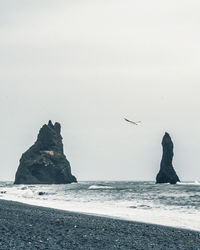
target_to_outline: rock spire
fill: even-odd
[[[71,169],[70,164],[63,152],[63,146],[61,133],[61,125],[57,121],[54,125],[50,120],[48,124],[43,125],[39,132],[36,142],[24,153],[22,155],[19,166],[16,173],[14,184],[64,184],[68,183],[77,182],[76,178],[71,174]]]
[[[174,169],[172,163],[173,155],[173,143],[169,134],[167,133],[165,133],[164,138],[163,136],[162,143],[163,153],[161,162],[160,166],[160,170],[156,177],[156,183],[165,183],[176,184],[176,182],[180,181]]]

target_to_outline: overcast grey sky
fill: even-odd
[[[174,167],[181,180],[200,180],[200,15],[200,0],[125,0],[84,0],[33,0],[0,0],[0,112],[1,116],[0,143],[1,158],[0,171],[0,180],[13,180],[22,153],[30,147],[35,141],[40,127],[50,119],[61,123],[65,153],[71,164],[73,174],[80,180],[154,180],[159,168],[161,157],[161,141],[165,131],[169,132],[174,143]],[[141,126],[132,126],[124,121],[123,117],[142,121]]]

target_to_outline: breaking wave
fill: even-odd
[[[112,189],[114,188],[110,186],[98,185],[92,185],[87,188],[89,189]]]
[[[200,231],[200,205],[199,201],[200,195],[200,185],[199,181],[178,183],[178,185],[172,185],[164,184],[156,185],[155,182],[111,181],[88,181],[74,184],[50,185],[14,185],[11,183],[6,183],[0,182],[0,199],[11,200],[36,205],[49,207],[71,211],[114,217],[129,220],[139,221],[191,229]]]
[[[193,181],[195,182],[177,182],[178,185],[200,185],[200,182],[197,180]]]

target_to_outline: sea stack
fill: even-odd
[[[63,146],[61,132],[61,125],[57,121],[54,125],[50,120],[48,124],[43,125],[39,132],[36,142],[24,153],[22,155],[18,169],[16,173],[14,184],[65,184],[75,182],[77,182],[76,178],[71,174],[71,169],[70,164],[63,152]]]
[[[180,181],[174,169],[172,164],[173,156],[173,143],[169,134],[167,133],[165,133],[165,134],[162,141],[163,153],[161,162],[160,166],[160,170],[156,177],[156,183],[166,183],[175,184],[179,181]]]

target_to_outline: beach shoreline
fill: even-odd
[[[55,209],[51,208],[35,206],[17,202],[4,200],[0,200],[0,249],[57,249],[132,249],[200,249],[200,232],[196,231],[152,224],[123,220],[102,216],[92,215]]]

